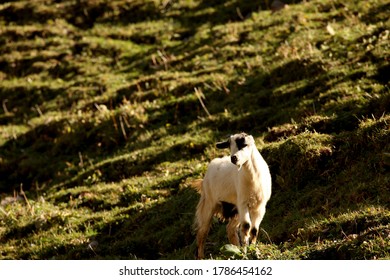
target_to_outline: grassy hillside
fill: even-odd
[[[206,253],[210,258],[269,259],[390,259],[390,167],[389,16],[390,2],[385,0],[338,0],[284,1],[290,5],[273,13],[271,1],[221,0],[112,0],[46,0],[26,1],[9,0],[0,3],[0,171],[0,259],[192,259],[195,252],[194,234],[191,227],[198,195],[191,187],[191,181],[202,177],[210,160],[225,153],[214,148],[214,143],[233,133],[244,131],[254,136],[259,149],[270,166],[273,179],[273,193],[263,222],[258,244],[245,250],[228,247],[224,224],[215,221],[206,246]]]

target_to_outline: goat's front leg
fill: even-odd
[[[250,243],[254,244],[257,240],[257,236],[259,231],[260,224],[265,214],[266,209],[265,208],[265,204],[262,204],[258,207],[251,209],[249,209],[250,217],[251,217],[252,227],[250,231]]]
[[[250,235],[249,232],[249,231],[251,227],[251,222],[249,210],[247,205],[243,204],[245,205],[241,205],[238,210],[239,214],[240,228],[240,241],[241,245],[245,246],[248,244]]]

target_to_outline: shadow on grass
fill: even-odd
[[[54,255],[56,259],[157,259],[172,258],[176,250],[187,250],[186,258],[193,259],[195,255],[195,247],[191,246],[194,240],[192,229],[194,211],[198,197],[195,191],[191,189],[184,189],[179,191],[173,196],[167,198],[162,202],[158,202],[151,206],[145,207],[141,205],[122,210],[112,222],[108,223],[102,223],[97,220],[83,221],[90,226],[95,225],[94,229],[96,233],[88,243],[84,243],[80,245],[64,244],[51,247],[45,247],[40,251],[36,253],[34,257],[40,259],[53,258]],[[19,258],[29,258],[30,256],[21,254]],[[23,231],[27,229],[19,229],[16,231]],[[24,236],[29,233],[23,233]],[[92,249],[90,244],[93,244]]]
[[[98,123],[86,121],[70,124],[65,120],[41,125],[20,136],[15,140],[10,140],[1,147],[0,155],[7,160],[0,163],[1,184],[0,189],[6,193],[19,188],[22,183],[26,191],[34,186],[42,184],[47,188],[59,184],[63,186],[82,184],[91,175],[98,171],[102,174],[101,182],[117,182],[125,178],[140,175],[147,171],[151,171],[162,162],[197,158],[209,144],[199,143],[190,145],[186,142],[182,142],[165,147],[158,148],[155,152],[143,154],[138,157],[115,156],[118,150],[129,149],[130,152],[139,151],[149,147],[152,141],[157,139],[138,140],[138,130],[127,130],[125,138],[121,130],[113,124],[112,118]],[[155,121],[151,120],[150,125],[155,128],[164,127],[169,119],[170,109],[161,116],[157,116]],[[186,130],[182,127],[173,127],[167,130],[170,135],[181,135]]]
[[[37,181],[49,185],[77,174],[62,173],[67,164],[77,167],[80,161],[80,152],[94,161],[95,167],[103,170],[106,182],[141,174],[162,162],[180,158],[189,159],[195,156],[199,156],[208,144],[206,143],[189,149],[185,144],[176,144],[141,161],[128,159],[112,160],[100,165],[97,161],[111,158],[116,151],[125,147],[141,150],[149,146],[151,142],[140,143],[137,138],[139,132],[126,128],[126,139],[111,118],[97,123],[90,121],[70,125],[66,121],[54,122],[39,126],[14,140],[10,140],[0,148],[1,153],[7,160],[1,163],[0,172],[7,175],[2,177],[4,192],[16,188],[22,183],[27,188]],[[338,77],[326,74],[323,65],[315,61],[296,60],[280,66],[269,73],[253,73],[246,78],[246,83],[242,86],[233,81],[227,85],[233,91],[228,95],[222,92],[211,91],[205,92],[206,104],[212,114],[221,114],[227,107],[232,117],[218,117],[202,121],[198,126],[210,129],[218,128],[216,136],[234,131],[246,131],[256,135],[267,132],[268,128],[286,123],[293,119],[297,120],[324,111],[321,106],[330,100],[338,98],[338,94],[320,97],[321,93],[328,91],[339,83],[366,77],[364,73],[355,73],[342,77]],[[356,130],[360,118],[373,116],[380,117],[389,105],[389,95],[384,94],[366,101],[362,98],[361,105],[354,100],[347,102],[335,103],[324,113],[337,116],[312,124],[312,128],[319,132],[332,134]],[[185,98],[175,102],[166,102],[158,109],[147,109],[149,118],[144,130],[155,131],[169,123],[173,126],[166,131],[172,135],[181,135],[192,122],[198,118],[199,114],[204,114],[197,98]],[[10,100],[18,110],[19,115],[31,114],[31,107],[40,99],[39,104],[43,104],[61,93],[63,89],[46,89],[44,87],[20,92]],[[153,77],[129,88],[118,90],[110,105],[116,108],[121,105],[120,101],[126,96],[131,100],[135,90],[140,88],[158,86],[159,81]],[[272,87],[306,80],[310,81],[282,94]],[[95,170],[91,170],[82,174],[75,182],[80,183]],[[193,90],[195,84],[189,83],[180,90],[189,92]],[[2,91],[3,97],[8,96],[9,92]],[[116,122],[119,123],[119,115],[115,115]],[[302,127],[297,133],[301,132],[308,128]],[[130,141],[137,141],[135,147]],[[290,75],[292,69],[294,69],[294,75]],[[154,99],[153,95],[145,98]],[[79,172],[76,167],[73,172]],[[44,170],[41,166],[48,166]]]
[[[271,10],[271,1],[253,1],[237,0],[228,2],[219,0],[214,0],[212,1],[202,1],[194,8],[186,13],[175,15],[172,17],[190,30],[195,30],[205,23],[207,23],[212,26],[232,22],[242,21],[250,17],[253,12],[257,12],[261,10]],[[290,4],[296,4],[302,1],[287,0],[283,3]]]

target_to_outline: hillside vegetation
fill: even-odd
[[[199,195],[191,186],[191,182],[202,177],[210,160],[229,152],[215,149],[215,142],[225,139],[227,135],[243,131],[253,135],[260,151],[270,166],[273,182],[273,192],[257,243],[246,250],[226,245],[225,224],[215,220],[206,245],[206,256],[216,259],[390,259],[390,119],[389,64],[390,2],[385,0],[335,0],[285,1],[288,5],[275,12],[271,1],[223,0],[36,0],[10,1],[0,3],[0,253],[2,259],[194,259],[196,246],[192,224]]]

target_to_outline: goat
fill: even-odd
[[[255,146],[255,142],[253,136],[243,133],[230,136],[226,141],[217,143],[216,148],[221,149],[230,148],[231,155],[220,158],[215,158],[210,162],[203,180],[199,180],[197,188],[201,195],[196,211],[195,223],[197,247],[197,257],[203,260],[205,243],[210,227],[213,215],[217,215],[224,220],[228,220],[227,229],[227,235],[230,243],[238,246],[256,242],[260,224],[264,216],[266,209],[266,205],[271,195],[271,175],[267,164]]]

